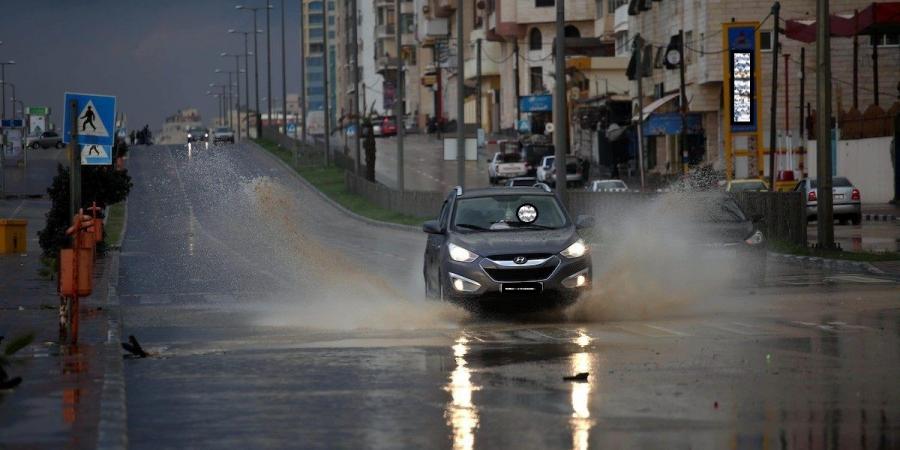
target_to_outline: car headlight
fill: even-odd
[[[206,134],[205,132],[204,137],[208,137],[209,136],[207,132]]]
[[[583,256],[588,252],[588,247],[582,239],[579,239],[560,253],[567,258],[578,258]]]
[[[187,135],[187,138],[191,138],[192,136],[189,132]]]
[[[459,262],[472,262],[479,257],[478,255],[469,251],[466,249],[454,244],[448,244],[449,253],[452,260]]]
[[[765,239],[761,231],[757,230],[752,235],[745,239],[745,243],[752,245],[759,245],[763,243]]]

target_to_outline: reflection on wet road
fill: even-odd
[[[367,226],[344,217],[284,172],[274,160],[256,150],[234,146],[195,149],[175,146],[134,150],[130,163],[135,180],[123,253],[119,294],[127,334],[134,334],[160,358],[126,361],[130,447],[140,449],[175,448],[506,448],[529,449],[560,448],[897,448],[900,443],[900,315],[897,280],[879,275],[825,272],[772,263],[765,287],[726,290],[664,308],[645,303],[631,315],[590,322],[552,315],[503,320],[476,317],[421,299],[421,257],[425,241],[419,234]],[[564,381],[562,377],[589,372],[585,382]]]

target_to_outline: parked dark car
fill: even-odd
[[[572,303],[592,286],[592,266],[589,246],[580,235],[580,230],[593,226],[593,217],[581,216],[574,222],[553,193],[544,188],[493,188],[465,191],[457,187],[446,198],[438,219],[426,222],[422,228],[428,235],[423,270],[427,296],[452,301],[477,310],[494,307],[532,308],[555,307]]]

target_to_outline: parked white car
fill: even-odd
[[[624,181],[616,179],[604,179],[602,180],[596,180],[591,183],[588,188],[588,191],[595,192],[627,192],[630,190]]]
[[[504,153],[496,152],[492,159],[488,160],[489,164],[488,168],[489,176],[489,180],[492,185],[508,179],[527,175],[528,171],[528,165],[522,158],[521,154],[517,152]]]
[[[553,163],[555,159],[555,156],[544,156],[541,160],[536,172],[536,177],[538,182],[545,183],[549,183],[549,176],[553,167]]]

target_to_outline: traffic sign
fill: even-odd
[[[296,133],[296,125],[293,123],[289,123],[287,126],[287,133],[292,135]]]
[[[72,130],[72,109],[71,105],[73,101],[77,102],[77,143],[88,147],[89,151],[91,145],[98,146],[93,152],[94,156],[101,146],[111,147],[114,142],[114,135],[116,111],[116,98],[111,96],[91,94],[71,93],[66,92],[65,96],[64,109],[64,125],[63,142],[69,143]]]
[[[24,127],[24,121],[21,119],[3,119],[0,122],[0,127],[5,128],[20,128]]]
[[[112,147],[110,146],[95,144],[87,144],[81,146],[81,161],[82,165],[108,165],[112,164],[112,159],[111,154]]]
[[[31,106],[27,108],[26,113],[31,116],[45,116],[49,115],[49,108],[45,106]]]

